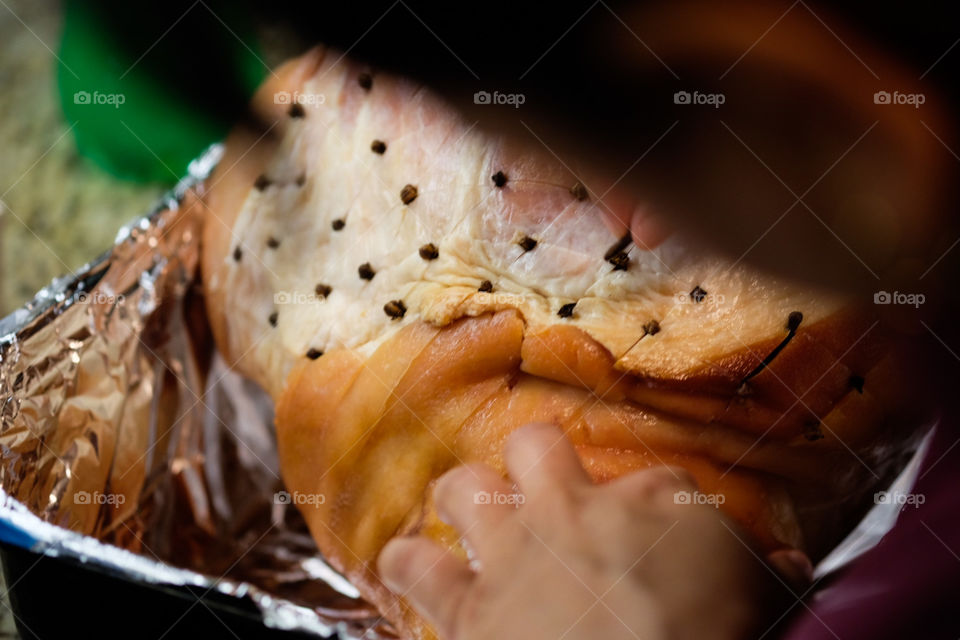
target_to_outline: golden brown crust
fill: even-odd
[[[874,465],[876,452],[901,436],[877,431],[877,415],[864,422],[859,412],[863,404],[844,389],[823,412],[831,427],[830,436],[815,441],[801,435],[775,433],[758,443],[749,423],[699,422],[644,408],[628,399],[646,382],[615,370],[613,356],[581,329],[564,326],[529,335],[515,311],[458,320],[441,329],[422,322],[408,325],[367,358],[345,348],[296,365],[278,404],[276,421],[284,479],[289,489],[327,497],[322,505],[301,507],[313,534],[327,557],[395,624],[411,637],[432,637],[422,621],[379,582],[374,569],[379,551],[391,536],[422,532],[461,554],[454,531],[439,521],[430,498],[431,485],[443,472],[461,463],[483,462],[505,475],[501,444],[512,430],[530,421],[551,421],[564,429],[594,480],[601,483],[633,471],[661,464],[683,466],[693,473],[703,493],[724,495],[723,510],[745,529],[761,550],[797,546],[818,554],[842,533],[844,506],[870,482],[870,470],[850,459],[847,441],[855,443],[858,453]],[[694,389],[687,389],[684,400],[688,406],[702,402]]]
[[[315,274],[331,250],[329,213],[354,196],[337,182],[355,178],[324,165],[354,152],[342,149],[361,126],[386,128],[438,118],[443,106],[398,81],[378,76],[374,85],[405,98],[401,107],[371,93],[378,110],[364,111],[355,83],[356,66],[341,69],[318,49],[282,67],[256,94],[252,121],[230,134],[224,158],[204,189],[203,276],[208,312],[217,344],[229,363],[264,387],[277,402],[277,425],[282,473],[290,491],[324,494],[325,502],[302,510],[322,552],[402,631],[414,637],[432,637],[429,627],[381,584],[373,569],[380,549],[394,534],[421,532],[456,550],[456,533],[439,520],[429,498],[432,483],[443,471],[463,462],[483,461],[505,474],[500,449],[510,431],[531,420],[552,422],[564,427],[593,478],[599,482],[656,464],[677,464],[690,469],[706,492],[725,494],[725,509],[764,549],[803,545],[816,556],[841,534],[855,501],[875,481],[868,472],[905,433],[883,425],[905,396],[894,375],[901,357],[871,313],[793,283],[778,282],[744,268],[683,263],[676,268],[721,296],[696,304],[678,302],[672,288],[694,284],[638,269],[618,281],[604,264],[569,317],[557,315],[566,262],[591,263],[567,246],[542,244],[543,261],[510,271],[531,256],[503,253],[504,263],[483,260],[503,249],[494,242],[500,217],[483,218],[472,235],[439,246],[441,270],[413,272],[426,258],[399,255],[396,278],[382,270],[371,283],[350,267],[349,279],[332,283],[344,307],[311,303],[270,316],[270,300],[278,291],[297,292],[307,271],[309,293],[330,274]],[[442,222],[444,215],[431,219],[426,188],[415,199],[373,221],[354,217],[351,228],[366,226],[367,238],[383,242],[380,220],[409,220],[396,236]],[[328,90],[333,112],[312,112],[305,120],[331,118],[313,130],[292,134],[288,105],[274,102],[275,93]],[[295,171],[305,171],[306,188],[263,195],[255,185],[266,171]],[[544,195],[529,185],[498,201],[503,217],[520,218]],[[330,309],[348,309],[329,322],[363,327],[365,337],[348,346],[330,333],[322,320]],[[384,281],[391,300],[403,297],[405,316],[383,317],[384,299],[363,306]],[[438,153],[448,138],[437,133],[421,144],[407,143],[412,158]],[[286,233],[275,261],[262,245],[277,227]],[[468,140],[461,145],[499,157],[486,141]],[[393,140],[376,162],[405,156]],[[483,279],[502,276],[494,293],[478,290]],[[329,124],[345,127],[329,140],[316,132]],[[444,207],[472,209],[454,194]],[[805,313],[800,326],[790,326],[794,311]],[[549,166],[544,172],[562,181],[564,172]],[[642,328],[655,314],[660,331]]]

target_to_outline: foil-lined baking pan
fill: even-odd
[[[93,569],[143,583],[253,601],[267,627],[346,639],[394,637],[350,584],[325,564],[295,507],[285,497],[279,475],[269,397],[228,368],[216,352],[206,320],[198,280],[200,221],[195,207],[180,207],[187,195],[198,188],[223,154],[216,144],[191,164],[187,176],[148,214],[123,227],[107,254],[42,289],[32,301],[0,322],[0,542],[41,555],[75,560]]]
[[[351,585],[325,563],[280,481],[269,396],[228,368],[214,347],[199,286],[200,208],[180,206],[202,183],[222,156],[222,146],[214,145],[191,164],[187,176],[149,213],[121,229],[112,248],[101,257],[42,289],[29,303],[0,322],[0,546],[61,559],[159,589],[178,588],[199,602],[208,594],[252,602],[266,628],[344,639],[397,637]],[[874,545],[896,520],[896,503],[879,503],[855,530],[816,568],[819,576],[839,568]],[[913,483],[925,445],[891,487],[904,493]],[[152,630],[174,638],[190,631]]]

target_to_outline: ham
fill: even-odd
[[[517,146],[466,121],[428,90],[405,79],[375,72],[332,51],[316,49],[278,70],[253,99],[254,124],[239,125],[227,141],[225,156],[194,205],[204,209],[203,285],[216,343],[231,365],[263,386],[277,402],[276,421],[282,476],[290,491],[324,496],[299,505],[322,553],[407,637],[434,637],[428,626],[380,583],[374,568],[380,549],[393,535],[424,533],[461,552],[455,532],[438,519],[430,495],[436,477],[462,463],[484,462],[504,474],[501,446],[509,432],[530,421],[553,422],[565,431],[597,483],[654,465],[683,465],[761,551],[800,547],[816,558],[838,541],[880,481],[895,468],[892,452],[912,435],[899,416],[906,401],[897,377],[905,354],[871,309],[842,296],[764,273],[695,245],[678,232],[653,250],[634,245],[611,220],[623,219],[546,150]]]

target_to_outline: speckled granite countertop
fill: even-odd
[[[0,316],[8,313],[27,300],[54,277],[75,269],[110,247],[118,227],[146,209],[164,191],[161,185],[145,186],[120,182],[78,157],[69,126],[62,119],[56,93],[56,58],[60,21],[59,3],[52,0],[5,0],[0,9],[0,129],[0,307]]]
[[[55,74],[60,18],[59,3],[52,0],[5,0],[0,6],[0,173],[0,315],[5,315],[31,298],[36,291],[55,277],[81,266],[111,245],[117,229],[125,222],[146,209],[161,193],[164,187],[123,184],[79,159],[68,125],[62,119],[57,100]],[[0,576],[0,638],[17,638],[5,584]]]
[[[125,223],[148,210],[169,185],[143,185],[119,181],[79,156],[68,124],[63,119],[58,102],[56,83],[56,68],[61,22],[61,4],[55,0],[4,0],[0,5],[0,188],[0,317],[7,314],[28,300],[53,278],[78,268],[110,247],[118,229]],[[309,46],[285,28],[257,20],[256,31],[265,64],[272,68]]]

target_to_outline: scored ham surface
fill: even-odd
[[[508,433],[531,420],[553,422],[565,430],[596,482],[654,465],[680,465],[692,471],[703,493],[724,495],[722,507],[763,551],[796,546],[817,557],[838,540],[891,465],[910,430],[890,419],[904,405],[897,344],[869,310],[839,296],[769,275],[695,247],[676,234],[652,251],[621,242],[595,196],[551,154],[513,145],[479,129],[416,83],[366,69],[333,51],[316,49],[278,70],[253,99],[258,126],[240,125],[227,141],[225,156],[201,193],[204,221],[203,278],[210,321],[219,347],[231,365],[266,388],[277,402],[276,422],[282,473],[289,490],[325,496],[300,507],[322,552],[407,637],[433,637],[430,628],[380,583],[374,571],[377,555],[390,536],[422,532],[461,552],[454,532],[437,518],[429,493],[435,478],[460,463],[483,461],[504,473],[500,450]]]

